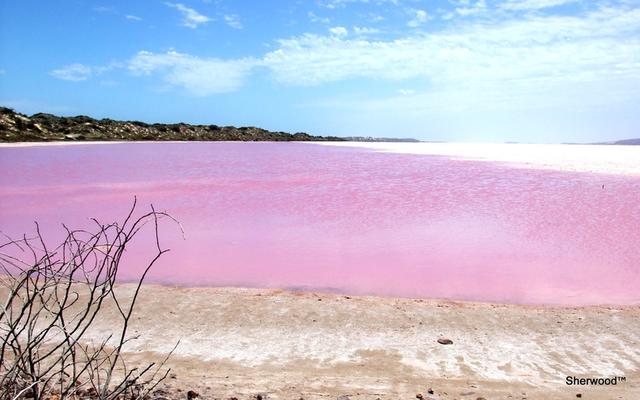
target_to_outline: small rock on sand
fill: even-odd
[[[449,345],[453,344],[453,341],[449,339],[445,338],[440,338],[436,341],[440,344],[445,345]]]

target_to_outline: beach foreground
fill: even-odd
[[[269,398],[294,399],[335,398],[344,394],[353,399],[415,398],[420,393],[427,399],[571,399],[580,394],[587,399],[640,399],[640,307],[605,307],[557,308],[355,296],[267,289],[216,288],[177,288],[148,285],[143,287],[131,333],[142,335],[127,348],[129,360],[134,363],[161,360],[180,338],[180,344],[168,364],[174,374],[160,387],[168,392],[185,396],[188,390],[194,390],[204,398],[249,398],[265,393]],[[614,386],[567,386],[566,376],[592,378],[622,376],[627,380]],[[106,337],[117,318],[114,309],[107,309],[91,333],[92,338]],[[135,286],[128,284],[119,287],[122,296],[131,296]],[[454,342],[446,346],[437,342],[444,337]]]

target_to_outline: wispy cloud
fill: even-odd
[[[116,10],[112,7],[106,6],[97,6],[93,8],[93,11],[101,13],[114,13],[115,11]]]
[[[445,87],[472,85],[489,85],[508,88],[535,89],[556,84],[602,81],[613,78],[637,82],[640,78],[640,27],[637,23],[640,18],[640,9],[624,9],[602,8],[581,16],[529,16],[525,18],[511,19],[490,25],[478,21],[458,26],[454,29],[384,41],[373,41],[356,38],[349,39],[335,35],[321,36],[308,34],[279,41],[279,48],[265,55],[264,61],[279,82],[296,85],[313,85],[353,78],[367,78],[397,80],[426,78],[434,85]]]
[[[169,7],[177,9],[183,16],[182,25],[190,28],[194,29],[213,20],[211,18],[200,13],[194,9],[188,7],[181,3],[175,3],[165,2],[164,4]]]
[[[201,58],[172,51],[165,53],[156,53],[141,51],[128,62],[128,70],[137,75],[160,75],[165,82],[172,86],[179,87],[196,96],[205,96],[213,94],[232,92],[241,87],[250,71],[256,64],[253,59],[243,59],[226,61],[213,58]]]
[[[242,24],[239,20],[237,15],[224,15],[224,20],[227,25],[232,28],[237,29],[243,29],[243,25]]]
[[[75,63],[63,67],[52,71],[49,73],[54,77],[63,80],[77,82],[86,80],[92,76],[93,72],[92,68],[83,64]]]
[[[570,3],[575,3],[581,0],[506,0],[498,6],[501,8],[511,10],[534,10],[554,7],[559,6]]]
[[[67,65],[60,68],[50,71],[50,75],[58,79],[75,82],[85,81],[96,75],[100,75],[111,70],[123,67],[123,64],[118,62],[113,62],[109,64],[101,66],[90,66],[78,63]]]
[[[353,29],[354,34],[361,36],[377,34],[381,32],[380,30],[376,28],[364,27],[354,26]]]
[[[377,0],[373,1],[367,0],[325,0],[319,2],[319,5],[326,8],[333,9],[344,7],[349,4],[354,3],[364,3],[383,4],[388,3],[396,5],[400,4],[402,0]]]
[[[425,23],[428,19],[428,15],[426,11],[424,10],[411,10],[412,18],[407,24],[407,26],[412,27],[417,27]]]
[[[366,78],[396,82],[405,87],[407,81],[427,82],[432,93],[428,96],[403,92],[403,96],[436,103],[433,93],[463,103],[464,91],[507,104],[521,98],[541,99],[553,93],[584,93],[603,89],[608,84],[615,88],[616,96],[628,96],[640,80],[640,8],[626,7],[599,7],[579,15],[508,14],[488,25],[484,20],[464,19],[453,28],[410,34],[394,39],[369,38],[365,35],[374,31],[355,27],[350,32],[346,27],[335,26],[325,35],[305,34],[278,40],[275,49],[255,58],[227,59],[200,57],[176,52],[160,53],[140,52],[125,64],[136,75],[158,76],[169,85],[182,88],[194,95],[203,96],[239,90],[256,66],[268,71],[275,80],[285,85],[310,86],[351,79]],[[51,72],[57,78],[75,81],[85,80],[99,70],[80,64],[73,64]],[[593,92],[590,97],[598,98],[597,92]],[[473,7],[478,2],[468,2]]]
[[[485,0],[479,0],[474,3],[466,3],[462,6],[455,8],[455,13],[462,16],[470,16],[479,14],[487,11],[487,5]]]
[[[338,27],[333,27],[329,29],[329,31],[332,35],[337,36],[347,36],[348,34],[348,29],[344,27],[340,26],[336,26]]]
[[[133,15],[125,15],[125,19],[135,21],[141,21],[142,19],[141,17]]]
[[[401,89],[397,92],[401,95],[406,96],[415,94],[417,92],[413,89]]]
[[[326,17],[320,17],[318,16],[314,13],[310,11],[307,14],[308,17],[311,22],[318,23],[326,24],[330,23],[330,18]]]

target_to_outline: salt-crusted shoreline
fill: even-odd
[[[618,398],[625,399],[640,398],[640,307],[541,307],[369,297],[262,289],[218,288],[177,288],[147,285],[143,289],[132,332],[142,336],[127,349],[135,360],[147,361],[161,357],[180,339],[180,344],[171,362],[178,379],[167,381],[167,388],[193,389],[208,397],[247,396],[257,393],[268,393],[270,398],[324,398],[341,395],[357,398],[414,398],[418,392],[435,399],[487,398],[568,399],[579,393],[590,399]],[[565,385],[566,376],[591,377],[624,376],[627,381],[613,387],[578,387]],[[98,323],[91,335],[97,338],[109,333],[116,316],[111,309]],[[125,296],[131,294],[134,286],[124,285],[119,288]],[[438,343],[439,337],[453,340],[451,346]],[[435,391],[431,396],[426,392],[429,386]]]
[[[482,161],[505,163],[512,167],[605,174],[640,176],[640,146],[626,145],[558,144],[481,143],[393,143],[377,142],[373,143],[351,142],[314,142],[320,145],[344,147],[358,147],[380,152],[438,156],[465,160]]]

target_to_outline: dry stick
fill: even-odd
[[[37,400],[50,388],[49,382],[59,375],[61,395],[75,392],[80,377],[85,373],[101,381],[101,371],[105,372],[107,382],[102,387],[102,398],[114,398],[128,390],[154,367],[153,363],[141,370],[135,369],[128,371],[121,354],[123,345],[131,339],[126,339],[127,329],[143,282],[150,269],[167,250],[162,250],[159,243],[158,222],[159,217],[171,217],[154,209],[129,225],[136,205],[136,200],[123,224],[97,225],[99,229],[95,235],[85,231],[72,231],[67,228],[67,238],[60,247],[48,249],[37,226],[37,239],[45,256],[40,257],[30,239],[25,236],[19,241],[11,241],[23,252],[30,251],[33,258],[32,267],[21,268],[21,261],[3,254],[0,260],[3,271],[10,272],[5,263],[21,273],[17,275],[9,274],[9,298],[0,315],[0,324],[8,326],[1,329],[2,351],[0,365],[6,372],[0,376],[0,394],[16,393],[23,378],[29,376],[31,381],[30,385]],[[133,298],[126,311],[121,306],[113,291],[120,260],[127,245],[149,221],[153,217],[156,245],[158,252],[146,268],[138,283]],[[107,354],[103,351],[110,337],[96,349],[93,354],[89,354],[89,347],[84,347],[78,342],[99,313],[104,300],[109,296],[113,297],[123,318],[120,340],[115,350]],[[88,287],[89,299],[83,312],[71,314],[67,319],[67,313],[78,301],[81,295],[74,289],[76,272],[82,274]],[[125,378],[109,394],[109,384],[118,361],[122,362]],[[62,335],[63,341],[53,345],[53,350],[40,354],[41,346],[45,344],[49,335]],[[45,324],[44,330],[39,330],[38,320],[44,315],[52,316],[55,324]],[[151,383],[167,360],[165,359],[149,379],[143,380],[145,385]],[[63,378],[68,367],[72,368],[71,382],[64,386]],[[78,349],[84,353],[84,364],[80,369],[77,354]],[[27,338],[26,348],[22,348],[20,338],[26,328]],[[14,354],[13,365],[7,363],[6,349]],[[151,387],[153,388],[168,375],[168,371]],[[14,304],[17,299],[20,312],[14,313]],[[83,239],[78,237],[85,233],[89,238]],[[145,391],[136,388],[138,396]],[[110,239],[110,232],[114,232],[114,238]],[[107,245],[100,245],[103,238]],[[19,243],[25,243],[25,249]],[[25,299],[21,293],[26,293]]]
[[[147,274],[151,268],[160,257],[170,250],[162,250],[159,243],[158,226],[157,221],[157,214],[151,205],[152,213],[147,214],[136,221],[129,232],[137,232],[139,228],[136,229],[139,222],[143,221],[147,217],[151,215],[154,217],[155,236],[158,253],[148,265],[144,271],[138,282],[126,316],[124,316],[123,326],[121,333],[120,340],[117,347],[114,358],[114,362],[111,367],[106,377],[105,388],[109,386],[115,366],[120,356],[131,316],[141,288],[142,284],[145,279]],[[107,389],[103,389],[103,393],[106,393]],[[116,298],[114,294],[114,300],[118,303]],[[117,308],[121,309],[119,304]]]

